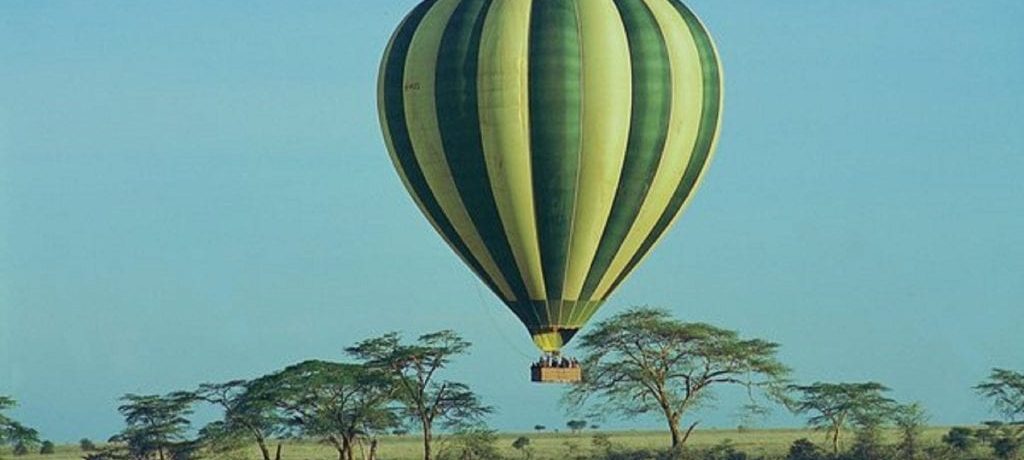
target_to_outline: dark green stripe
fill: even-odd
[[[416,7],[409,15],[403,25],[396,33],[390,53],[386,57],[382,78],[383,82],[385,119],[388,126],[397,159],[416,196],[420,199],[426,211],[437,225],[444,236],[464,258],[476,274],[500,297],[501,293],[463,242],[446,216],[431,191],[415,157],[414,150],[407,128],[404,101],[404,76],[406,59],[412,39],[423,18],[437,0],[427,0]]]
[[[628,38],[632,68],[632,108],[630,129],[624,166],[608,221],[580,298],[590,299],[630,232],[648,194],[662,158],[670,124],[672,96],[672,77],[667,45],[654,15],[642,0],[615,0]]]
[[[528,293],[520,273],[500,217],[489,178],[483,147],[478,105],[478,70],[480,55],[480,44],[484,25],[492,0],[463,0],[454,11],[443,33],[436,69],[435,93],[437,116],[445,158],[451,170],[454,183],[473,223],[503,276],[518,299],[528,299]]]
[[[603,301],[544,300],[524,300],[526,301],[510,302],[509,305],[514,310],[522,310],[529,311],[533,310],[540,311],[550,310],[568,317],[570,311],[577,311],[596,310]],[[523,320],[524,324],[530,329],[531,333],[535,333],[541,330],[550,330],[554,328],[581,328],[586,321],[568,321],[556,324],[548,322],[538,322],[534,320]],[[557,318],[558,314],[553,315]]]
[[[539,0],[532,3],[529,44],[529,103],[532,179],[539,244],[548,300],[561,299],[567,266],[570,237],[574,214],[581,141],[581,50],[577,24],[576,0]]]
[[[610,293],[626,278],[667,229],[691,194],[697,181],[704,169],[711,150],[713,141],[718,128],[721,91],[721,74],[710,36],[693,13],[685,6],[677,0],[670,0],[687,24],[696,42],[703,73],[704,100],[698,135],[692,156],[681,181],[669,205],[648,237],[612,286]]]

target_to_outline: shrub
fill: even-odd
[[[1012,460],[1018,458],[1019,453],[1021,450],[1021,440],[1010,436],[1005,436],[994,439],[990,444],[997,458],[1003,460]]]
[[[827,460],[827,455],[823,450],[815,444],[806,438],[795,440],[790,446],[786,460]]]
[[[512,447],[518,450],[522,450],[529,446],[530,442],[530,439],[524,436],[520,436],[512,442]]]
[[[82,451],[89,452],[96,450],[96,446],[90,439],[86,438],[82,438],[79,442],[79,446]]]
[[[1016,460],[1019,456],[1020,452],[1024,446],[1024,431],[1019,424],[1005,424],[1001,422],[986,422],[986,427],[974,433],[978,439],[984,441],[992,450],[996,458],[1002,460]]]
[[[974,430],[966,427],[955,427],[950,429],[950,431],[942,437],[942,442],[959,452],[966,452],[972,449],[977,442]]]
[[[46,440],[41,443],[39,454],[43,455],[55,454],[55,448],[54,443],[48,440]]]
[[[530,443],[530,439],[524,436],[520,436],[512,442],[512,447],[522,453],[524,457],[528,460],[533,458],[533,450],[529,447]]]

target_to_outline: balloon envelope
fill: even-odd
[[[707,30],[687,7],[675,0],[427,0],[416,6],[395,32],[384,55],[379,78],[379,113],[385,140],[402,181],[431,224],[460,257],[519,318],[542,350],[555,352],[568,342],[651,250],[689,202],[712,157],[721,116],[722,82],[719,60]]]

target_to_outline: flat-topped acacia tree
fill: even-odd
[[[177,392],[166,395],[148,395],[126,394],[120,399],[123,403],[117,408],[124,418],[126,427],[122,431],[111,438],[111,442],[124,447],[126,457],[136,460],[148,460],[152,459],[167,460],[176,456],[176,454],[194,448],[194,444],[186,438],[191,425],[188,416],[193,413],[194,394],[183,392]]]
[[[1013,370],[996,368],[992,370],[990,375],[986,380],[974,387],[980,395],[990,400],[994,410],[1000,413],[1007,423],[1020,426],[1024,430],[1024,374]]]
[[[584,370],[583,382],[570,388],[563,401],[572,408],[582,408],[596,400],[598,412],[614,412],[630,417],[648,413],[659,413],[663,415],[671,433],[673,448],[684,444],[699,422],[691,423],[684,432],[681,428],[681,421],[686,414],[708,396],[713,388],[729,385],[745,387],[753,397],[756,389],[769,398],[775,397],[785,385],[789,369],[776,359],[778,344],[758,339],[742,339],[736,332],[701,323],[686,323],[672,318],[667,311],[645,307],[631,309],[599,323],[580,339],[579,347],[583,352],[582,366]]]
[[[287,420],[297,432],[305,436],[321,439],[336,449],[339,460],[354,460],[356,447],[366,438],[370,443],[370,458],[376,455],[376,435],[398,427],[398,420],[389,406],[394,399],[395,386],[391,378],[378,370],[360,364],[332,362],[317,360],[307,360],[266,376],[256,379],[247,385],[247,399],[269,402],[276,408],[277,416]]]
[[[884,395],[890,389],[878,382],[848,383],[835,383],[817,382],[809,385],[791,385],[788,390],[794,395],[789,408],[795,413],[809,415],[808,424],[813,427],[825,430],[832,446],[833,453],[838,455],[842,431],[850,424],[873,426],[877,422],[890,418],[898,407],[894,400]]]
[[[997,368],[992,370],[988,378],[974,388],[982,396],[990,400],[994,410],[1003,416],[1003,421],[991,421],[985,422],[986,427],[978,432],[979,436],[989,444],[998,458],[1007,459],[1017,458],[1021,450],[1024,450],[1024,374],[1013,370]]]
[[[222,419],[210,423],[200,431],[200,436],[206,444],[217,449],[229,450],[235,448],[245,439],[250,439],[257,444],[263,460],[281,460],[282,443],[277,443],[276,454],[272,458],[269,444],[271,439],[288,433],[289,427],[287,421],[276,408],[274,401],[251,389],[256,381],[235,380],[222,383],[203,383],[193,393],[197,399],[212,405],[223,411]]]
[[[379,337],[365,340],[345,350],[351,355],[363,361],[367,366],[388,372],[394,380],[396,400],[400,402],[406,416],[419,425],[422,431],[424,460],[432,460],[432,446],[435,423],[447,428],[464,427],[480,421],[483,417],[492,412],[492,408],[483,404],[478,397],[466,384],[441,378],[439,374],[451,361],[453,357],[466,353],[471,344],[453,331],[447,330],[421,335],[414,343],[404,343],[399,333],[389,333]]]

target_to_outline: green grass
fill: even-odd
[[[795,439],[806,438],[825,446],[824,433],[800,429],[766,429],[762,430],[697,430],[687,444],[693,447],[709,447],[727,441],[747,453],[758,455],[783,455]],[[594,432],[589,430],[580,434],[560,433],[501,433],[498,444],[503,454],[512,459],[524,457],[510,446],[519,435],[529,437],[535,460],[558,459],[567,458],[573,445],[582,452],[591,451]],[[379,454],[380,460],[415,460],[421,457],[421,440],[411,435],[398,437],[390,436],[381,439]],[[630,448],[667,448],[671,442],[667,432],[604,432],[615,445]],[[336,460],[337,455],[330,446],[313,442],[288,441],[283,445],[283,460]],[[0,455],[6,460],[80,460],[83,453],[74,445],[58,445],[55,453],[51,455],[34,454],[13,458],[9,447],[0,450]],[[257,460],[261,457],[253,444],[252,448],[218,456],[214,460]],[[925,430],[925,443],[938,443],[949,428],[935,427]],[[435,452],[445,448],[442,440],[435,445]],[[895,433],[888,433],[889,438],[895,438]]]

